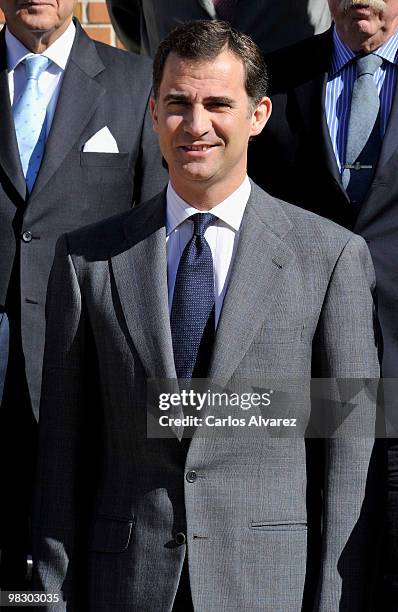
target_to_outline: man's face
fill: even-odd
[[[368,52],[372,51],[380,46],[390,38],[398,28],[398,0],[328,0],[331,13],[336,25],[336,29],[346,44],[354,51],[363,51]]]
[[[72,18],[74,8],[78,0],[0,0],[0,8],[4,11],[6,19],[7,25],[12,33],[23,42],[32,35],[46,34],[55,40],[68,26]]]
[[[167,58],[157,100],[151,99],[151,108],[155,131],[158,132],[160,147],[169,167],[170,178],[177,192],[186,197],[191,187],[197,193],[198,189],[206,189],[216,184],[222,184],[225,191],[233,191],[241,182],[246,172],[247,149],[249,138],[259,133],[269,117],[271,106],[269,99],[265,97],[254,109],[245,90],[243,63],[230,51],[224,50],[214,60],[201,62],[183,59],[172,53]]]

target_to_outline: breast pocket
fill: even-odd
[[[129,163],[129,153],[112,153],[90,152],[80,152],[80,165],[83,166],[108,167],[115,168],[127,168]]]
[[[249,525],[250,529],[257,531],[305,531],[307,528],[307,523],[305,520],[301,521],[252,521]]]
[[[135,524],[135,517],[127,519],[121,518],[114,518],[103,516],[98,516],[94,522],[89,543],[89,550],[93,552],[116,553],[120,553],[127,550],[131,540],[133,528]]]

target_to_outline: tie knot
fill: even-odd
[[[218,219],[212,213],[197,213],[190,217],[194,224],[194,235],[203,236],[208,227]]]
[[[373,76],[376,71],[382,64],[384,60],[380,56],[373,54],[368,54],[363,56],[359,56],[356,60],[357,64],[357,77],[364,76],[362,75],[368,74]]]
[[[39,54],[37,55],[31,56],[25,59],[24,61],[26,72],[27,79],[32,79],[37,80],[41,74],[50,64],[50,60],[46,57]]]

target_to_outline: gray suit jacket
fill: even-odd
[[[367,478],[373,443],[371,437],[359,436],[324,440],[320,459],[302,438],[279,439],[260,433],[249,438],[225,437],[214,431],[204,438],[196,432],[187,453],[176,435],[164,440],[146,438],[146,382],[148,378],[175,378],[168,306],[164,193],[141,207],[60,239],[50,281],[47,308],[48,315],[40,429],[38,494],[34,525],[35,588],[63,592],[69,611],[170,612],[187,548],[191,590],[196,612],[299,612],[308,583],[314,588],[307,610],[361,612],[368,610],[372,579],[370,541],[375,535],[374,513],[364,492],[373,493],[372,484]],[[235,383],[248,378],[290,377],[302,381],[313,373],[327,377],[377,377],[378,366],[373,329],[373,269],[365,241],[328,221],[273,198],[254,185],[242,222],[238,249],[219,321],[209,377]],[[363,419],[353,424],[357,432],[374,430],[374,403],[361,393],[356,401]],[[317,534],[308,509],[323,489],[322,533]],[[321,465],[319,491],[309,472]],[[191,483],[183,476],[195,469],[199,478]],[[312,559],[312,547],[320,550],[319,564]],[[187,546],[176,536],[186,532]]]
[[[330,14],[326,0],[237,0],[235,15],[232,23],[233,27],[250,35],[265,53],[303,39],[315,33],[320,33],[330,26]],[[212,0],[144,0],[107,0],[109,12],[116,32],[127,48],[135,52],[148,54],[153,57],[161,40],[177,25],[188,20],[218,18]]]
[[[161,156],[148,112],[147,105],[151,87],[151,61],[92,41],[76,21],[77,32],[67,65],[41,168],[31,194],[27,194],[18,151],[10,101],[4,35],[0,35],[0,99],[3,111],[0,126],[0,266],[0,307],[5,305],[16,337],[11,339],[11,350],[15,351],[21,335],[27,380],[33,409],[38,416],[45,328],[44,308],[47,284],[57,238],[63,233],[129,209],[133,203],[149,199],[165,185],[167,175],[161,164]],[[118,143],[119,153],[82,152],[84,144],[106,125]],[[19,372],[15,375],[19,380],[24,373]]]

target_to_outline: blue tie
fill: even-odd
[[[382,142],[380,131],[379,113],[380,109],[380,101],[376,84],[374,80],[374,74],[384,61],[381,57],[373,54],[356,57],[357,69],[357,76],[353,89],[346,149],[346,162],[343,169],[342,182],[348,194],[353,205],[360,206],[365,199],[373,180]]]
[[[210,213],[197,213],[190,218],[194,224],[193,236],[186,246],[182,254],[177,272],[170,320],[173,344],[175,366],[178,378],[187,379],[206,376],[214,338],[214,306],[215,302],[213,262],[210,248],[204,236],[206,229],[218,219]]]
[[[38,173],[44,152],[46,135],[46,104],[39,92],[38,81],[41,74],[50,64],[50,59],[40,55],[35,55],[25,59],[26,81],[24,89],[20,97],[14,106],[13,111],[15,128],[21,162],[28,190],[31,191]]]

